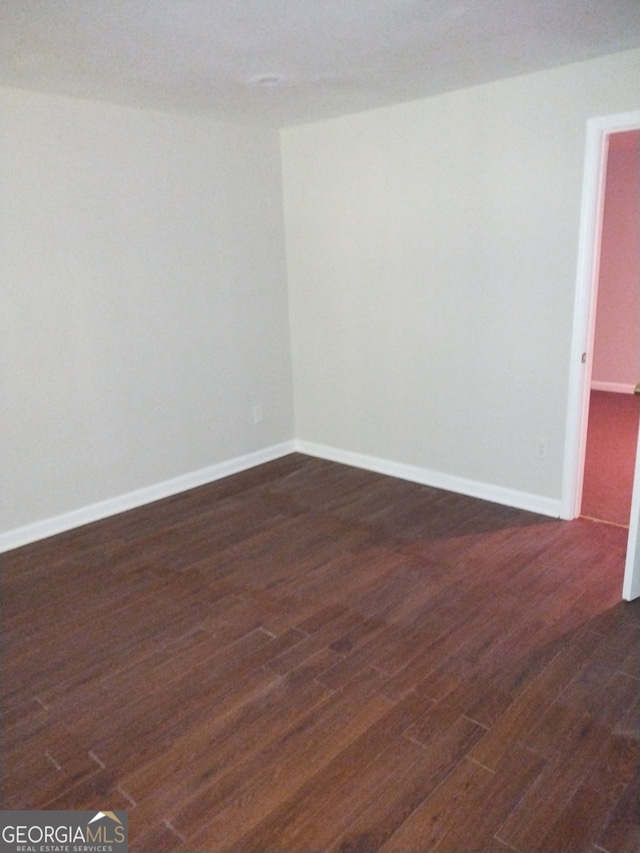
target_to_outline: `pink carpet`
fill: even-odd
[[[599,391],[591,391],[582,506],[581,515],[624,525],[629,524],[636,449],[640,415],[640,397],[634,395]]]

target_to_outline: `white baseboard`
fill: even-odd
[[[591,389],[594,390],[611,392],[629,394],[634,394],[635,386],[629,384],[608,382],[604,381],[591,381]]]
[[[559,518],[561,513],[561,501],[482,482],[459,477],[432,470],[404,464],[304,441],[295,441],[295,451],[308,455],[368,470],[432,487],[437,488],[552,517]]]
[[[112,498],[0,534],[0,554],[22,546],[153,502],[215,481],[287,455],[295,451],[295,443],[290,441],[239,457],[144,488]]]
[[[0,534],[0,554],[8,551],[153,502],[212,482],[296,452],[441,489],[556,518],[560,516],[560,501],[414,466],[304,441],[289,441],[156,484]]]

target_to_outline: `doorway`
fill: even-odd
[[[603,217],[608,155],[611,141],[616,135],[640,130],[640,110],[636,112],[590,120],[587,126],[587,141],[585,159],[578,273],[575,308],[564,475],[562,517],[569,519],[577,517],[580,513],[583,493],[589,407],[593,366],[597,298],[602,244]],[[627,599],[640,595],[640,546],[638,535],[640,524],[640,454],[636,453],[626,569],[623,596]]]
[[[640,412],[640,396],[634,396],[635,385],[640,381],[640,129],[610,134],[603,197],[603,207],[591,376],[581,513],[586,518],[629,527],[634,469]]]

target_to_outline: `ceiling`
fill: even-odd
[[[220,117],[285,126],[405,101],[640,46],[640,0],[0,0],[0,84],[172,111],[213,114]]]

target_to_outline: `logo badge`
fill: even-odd
[[[128,853],[128,815],[126,811],[0,811],[0,853]]]

